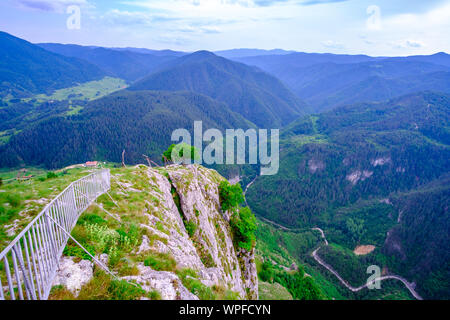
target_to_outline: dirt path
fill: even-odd
[[[250,186],[254,184],[254,183],[258,177],[258,174],[246,187],[244,193],[243,191],[245,202],[247,207],[249,207],[248,202],[247,204],[246,194]]]
[[[323,230],[319,228],[312,228],[312,230],[315,230],[320,232],[321,233],[321,237],[322,237],[324,241],[326,246],[328,246],[329,243],[328,242],[326,238]]]
[[[250,186],[254,184],[254,183],[258,177],[257,175],[246,187],[244,192],[244,196],[245,196]]]
[[[261,216],[258,216],[258,218],[279,228],[286,231],[295,231],[294,229],[290,229],[276,223]]]

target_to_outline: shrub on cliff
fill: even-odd
[[[199,154],[196,148],[185,143],[181,143],[176,145],[174,144],[170,145],[168,149],[163,153],[162,161],[165,162],[166,159],[175,163],[190,164],[195,160],[199,158]]]
[[[248,207],[241,207],[233,216],[230,221],[231,226],[234,234],[235,241],[238,245],[238,247],[242,248],[250,252],[255,243],[256,239],[255,233],[257,228],[256,219],[254,215]]]
[[[227,181],[222,181],[219,186],[219,193],[222,210],[225,211],[232,210],[233,212],[230,223],[233,233],[233,239],[238,248],[242,248],[250,252],[255,243],[256,238],[255,233],[257,228],[256,219],[254,215],[248,207],[240,207],[240,204],[244,202],[244,196],[240,184],[232,185]]]
[[[244,202],[244,198],[242,189],[240,184],[232,185],[227,181],[222,181],[219,186],[219,193],[222,210],[226,211],[232,208],[236,207],[243,202]]]

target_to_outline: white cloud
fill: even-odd
[[[396,29],[423,29],[428,30],[432,28],[446,26],[450,26],[450,2],[445,4],[428,11],[424,13],[416,14],[400,14],[392,16],[388,18],[384,21],[389,28]]]
[[[344,45],[342,43],[331,40],[326,40],[328,41],[323,41],[322,44],[324,47],[332,49],[343,49],[344,47]]]
[[[108,11],[109,12],[102,17],[116,24],[125,25],[139,24],[151,26],[155,29],[166,30],[170,33],[177,32],[204,34],[215,34],[227,31],[245,30],[249,26],[259,22],[267,24],[275,20],[292,19],[296,16],[286,5],[292,1],[275,1],[284,3],[283,7],[273,7],[269,8],[265,6],[256,5],[254,0],[147,0],[142,0],[134,1],[126,0],[121,3],[131,7],[138,7],[139,11],[120,11],[116,9]]]
[[[450,51],[450,43],[448,35],[450,28],[450,3],[447,2],[422,13],[415,13],[399,14],[383,18],[383,36],[388,47],[392,48],[399,53],[403,52],[406,54],[431,54],[440,51]]]
[[[351,1],[349,0],[168,0],[164,1],[152,0],[140,0],[136,1],[128,0],[124,3],[149,7],[148,6],[156,7],[154,6],[160,6],[160,3],[164,3],[167,5],[177,4],[179,6],[183,6],[210,7],[229,7],[231,6],[244,8],[265,7],[282,6],[287,5],[294,6],[306,6],[335,3]]]
[[[274,6],[270,8],[258,4],[263,2],[252,0],[147,0],[129,1],[123,1],[123,4],[149,9],[152,12],[163,12],[179,18],[204,19],[204,18],[215,19],[221,18],[223,19],[244,20],[248,21],[255,17],[259,19],[268,19],[272,20],[278,18],[293,17],[289,8],[292,6],[297,6],[298,1],[266,1]]]
[[[170,30],[168,33],[180,32],[185,33],[202,33],[209,34],[220,33],[220,24],[232,23],[232,21],[216,20],[212,21],[208,20],[188,19],[183,18],[164,13],[160,13],[156,14],[148,12],[136,11],[122,11],[117,9],[113,9],[108,11],[103,15],[100,18],[109,25],[115,27],[137,26],[141,27],[145,27],[153,29]]]
[[[392,47],[401,49],[410,48],[421,48],[426,46],[424,42],[416,40],[415,40],[405,39],[407,40],[402,40],[395,42],[391,42]]]
[[[450,51],[450,43],[448,35],[450,28],[450,0],[427,0],[418,5],[418,1],[398,0],[393,4],[392,0],[363,0],[359,1],[321,0],[115,0],[0,0],[2,3],[15,4],[6,6],[10,11],[19,8],[36,11],[33,22],[28,22],[27,27],[34,38],[52,41],[115,45],[120,43],[126,46],[157,47],[162,48],[161,43],[173,44],[172,48],[184,50],[205,49],[212,50],[227,49],[237,47],[257,47],[265,49],[282,48],[309,52],[362,53],[373,55],[389,55],[428,54],[440,51]],[[85,33],[75,32],[58,35],[53,30],[61,23],[58,19],[51,20],[43,11],[65,13],[65,9],[72,4],[82,5],[83,24]],[[25,25],[9,19],[3,11],[2,23],[13,26],[9,31],[20,34]],[[47,36],[42,32],[36,37],[36,24],[48,25]],[[377,20],[376,10],[368,10],[372,4],[378,4],[380,20]],[[98,2],[98,8],[93,7]],[[91,5],[94,9],[87,9]]]
[[[52,12],[64,13],[67,7],[71,5],[77,5],[81,7],[94,7],[86,0],[13,0],[14,3],[20,7],[25,8],[43,11]]]

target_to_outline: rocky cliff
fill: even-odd
[[[129,193],[139,193],[145,203],[139,215],[139,228],[144,231],[142,237],[129,255],[135,257],[144,257],[149,254],[170,256],[177,264],[173,270],[158,270],[134,257],[136,270],[133,274],[120,277],[120,279],[137,283],[147,292],[157,291],[162,299],[198,299],[197,291],[186,287],[186,278],[182,279],[179,270],[189,270],[197,275],[195,280],[201,282],[202,286],[228,292],[228,298],[247,299],[258,299],[258,284],[253,248],[250,253],[234,244],[229,212],[222,212],[219,196],[219,183],[225,179],[215,171],[196,165],[185,166],[174,165],[161,168],[149,168],[142,166],[135,167],[131,174],[140,175],[146,181],[145,192],[132,182],[129,175],[113,172],[113,181],[117,189],[111,192],[113,196],[130,198]],[[55,284],[74,283],[67,279],[75,274],[73,263],[69,260],[71,271],[69,276],[63,277],[68,273],[63,264]],[[125,216],[119,212],[108,212],[120,218]],[[82,262],[84,270],[87,262]],[[83,279],[86,284],[90,279]]]

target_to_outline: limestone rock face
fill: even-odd
[[[148,169],[149,182],[155,190],[154,196],[158,199],[159,205],[154,205],[154,200],[151,209],[147,212],[148,223],[140,225],[166,241],[154,241],[152,246],[147,239],[143,239],[139,252],[151,250],[172,255],[180,268],[189,268],[198,272],[201,282],[208,286],[221,286],[238,294],[241,299],[258,299],[258,293],[256,267],[254,261],[254,250],[247,252],[241,249],[237,253],[233,245],[231,229],[228,214],[221,212],[218,189],[219,183],[224,179],[215,171],[196,165],[183,166],[173,165],[164,168],[168,176],[163,175],[158,169]],[[179,198],[179,208],[175,202],[173,193]],[[157,229],[158,224],[164,226],[164,233]],[[190,225],[190,235],[186,229],[186,225]]]
[[[234,245],[229,212],[222,212],[220,203],[218,185],[225,179],[215,171],[196,165],[174,165],[161,168],[145,168],[140,175],[144,177],[146,194],[142,212],[139,212],[139,227],[145,230],[142,240],[130,253],[136,258],[161,254],[175,260],[177,266],[172,269],[178,271],[159,271],[143,264],[144,259],[136,262],[137,272],[120,279],[135,282],[147,291],[158,291],[162,299],[169,300],[179,299],[188,300],[198,300],[199,297],[188,290],[186,279],[197,281],[219,293],[242,299],[258,299],[258,285],[254,249],[249,252],[243,249],[236,249]],[[85,260],[77,264],[70,258],[64,257],[54,285],[62,284],[76,294],[93,277],[93,263]],[[108,255],[102,255],[97,257],[104,265],[108,265]],[[122,183],[121,188],[131,189],[130,185]],[[196,278],[191,277],[195,272]]]
[[[198,297],[191,293],[188,289],[184,287],[180,279],[173,273],[165,271],[157,271],[153,270],[149,267],[145,267],[142,263],[138,265],[139,272],[139,276],[131,276],[123,277],[124,280],[133,281],[141,285],[142,288],[147,291],[157,290],[160,294],[163,300],[198,300]]]
[[[73,258],[67,257],[62,257],[60,261],[59,269],[55,278],[53,282],[53,286],[61,285],[65,287],[72,292],[77,297],[82,287],[82,286],[89,282],[93,276],[93,263],[87,260],[83,260],[78,263],[74,262]]]
[[[322,171],[326,167],[324,162],[319,160],[312,159],[308,161],[308,166],[310,173],[314,174],[315,173],[319,171]]]
[[[363,171],[358,170],[354,171],[348,175],[347,175],[346,179],[352,183],[354,185],[355,185],[360,181],[364,181],[369,178],[372,177],[373,173],[372,171],[365,170]]]
[[[241,249],[238,255],[238,259],[240,260],[245,283],[245,287],[248,288],[247,294],[247,298],[251,300],[258,300],[258,282],[256,266],[255,261],[255,255],[254,248],[251,252]]]

